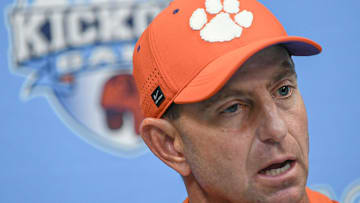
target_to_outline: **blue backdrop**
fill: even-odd
[[[46,97],[37,97],[24,101],[19,96],[26,78],[12,73],[10,66],[12,66],[10,49],[12,33],[8,30],[8,7],[15,1],[1,0],[0,5],[3,15],[0,16],[0,64],[0,90],[2,94],[0,102],[0,203],[21,203],[30,202],[43,203],[68,202],[72,203],[107,202],[132,202],[136,203],[151,202],[181,202],[187,195],[180,177],[149,152],[143,152],[134,157],[117,156],[94,147],[75,135],[76,133],[67,126]],[[294,57],[298,74],[300,87],[308,110],[310,139],[310,173],[308,183],[310,187],[323,191],[333,198],[343,202],[360,202],[360,173],[359,148],[360,82],[359,49],[360,24],[359,1],[308,0],[300,1],[261,1],[278,17],[290,35],[298,35],[311,38],[323,46],[322,54],[312,57]]]

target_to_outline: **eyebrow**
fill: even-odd
[[[294,63],[292,61],[290,62],[287,60],[286,60],[282,62],[280,66],[284,68],[279,71],[278,71],[272,76],[270,85],[276,82],[281,80],[286,77],[296,76],[295,77],[297,80],[297,75],[295,70]]]
[[[205,109],[211,106],[218,101],[223,100],[221,99],[227,98],[233,95],[248,95],[250,94],[246,92],[241,90],[233,89],[223,89],[223,91],[219,91],[218,93],[220,94],[216,94],[207,100],[203,101],[203,109]]]

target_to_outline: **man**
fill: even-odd
[[[260,202],[292,203],[303,202],[333,202],[325,196],[306,188],[308,169],[308,129],[306,112],[302,98],[298,89],[296,72],[291,56],[296,55],[308,56],[321,53],[321,46],[306,38],[288,36],[278,20],[259,2],[252,0],[175,0],[150,24],[137,43],[134,52],[134,76],[140,95],[141,108],[145,116],[140,128],[141,135],[152,152],[166,164],[178,172],[183,178],[189,196],[185,202],[197,203],[206,202],[239,202],[243,203]]]

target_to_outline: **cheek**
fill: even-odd
[[[289,132],[291,136],[292,134],[292,136],[300,147],[304,155],[307,157],[308,153],[309,144],[308,131],[308,122],[306,110],[304,103],[300,95],[299,98],[295,106],[288,115],[287,124],[288,122]]]
[[[211,128],[205,125],[205,126],[196,125],[191,127],[187,132],[183,134],[184,136],[185,151],[187,151],[189,156],[196,156],[200,157],[205,161],[216,164],[221,162],[223,164],[230,165],[235,161],[243,165],[249,147],[248,138],[252,136],[247,136],[239,130],[235,130],[222,128]]]
[[[214,185],[219,186],[218,190],[226,191],[226,190],[230,191],[235,186],[236,182],[243,184],[246,179],[246,163],[247,149],[241,146],[248,146],[244,143],[246,139],[241,139],[239,133],[232,131],[220,130],[212,129],[206,126],[192,126],[188,125],[187,129],[183,128],[185,155],[194,176],[201,185],[205,188],[214,188]]]

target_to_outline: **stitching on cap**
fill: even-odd
[[[150,29],[149,35],[149,39],[155,42],[150,44],[150,49],[156,63],[156,67],[161,67],[159,62],[158,59],[161,61],[162,58],[159,52],[157,52],[157,47],[154,45],[157,44],[157,41],[155,37],[153,37],[152,29]],[[177,89],[176,85],[172,82],[171,77],[170,77],[160,69],[159,68],[159,73],[161,73],[162,78],[166,78],[169,80],[163,80],[167,87],[172,90],[173,89]]]
[[[168,104],[164,105],[160,108],[154,108],[154,104],[151,98],[151,94],[161,82],[163,90],[170,90],[172,95],[172,89],[174,89],[175,88],[170,88],[168,84],[164,79],[162,73],[161,73],[159,68],[159,64],[155,55],[153,44],[154,43],[147,43],[149,44],[150,57],[152,57],[151,64],[145,64],[150,66],[152,70],[148,76],[147,77],[144,83],[142,84],[141,93],[143,96],[141,103],[144,110],[144,114],[146,112],[145,116],[154,116],[154,114],[158,114],[163,111],[165,106],[168,106]],[[150,33],[151,33],[151,29],[149,29],[148,40],[150,42],[152,39]],[[170,97],[169,96],[171,95],[165,95],[166,99],[166,103],[168,103]]]
[[[143,102],[143,106],[145,111],[152,115],[155,112],[150,110],[154,109],[152,108],[152,104],[150,100],[151,98],[150,99],[151,92],[155,89],[159,82],[158,82],[161,77],[161,76],[158,71],[157,67],[152,64],[153,69],[146,79],[146,80],[143,85],[143,87],[146,85],[146,88],[141,88],[143,89],[142,94],[144,95]],[[155,111],[156,112],[159,110],[157,109]]]

